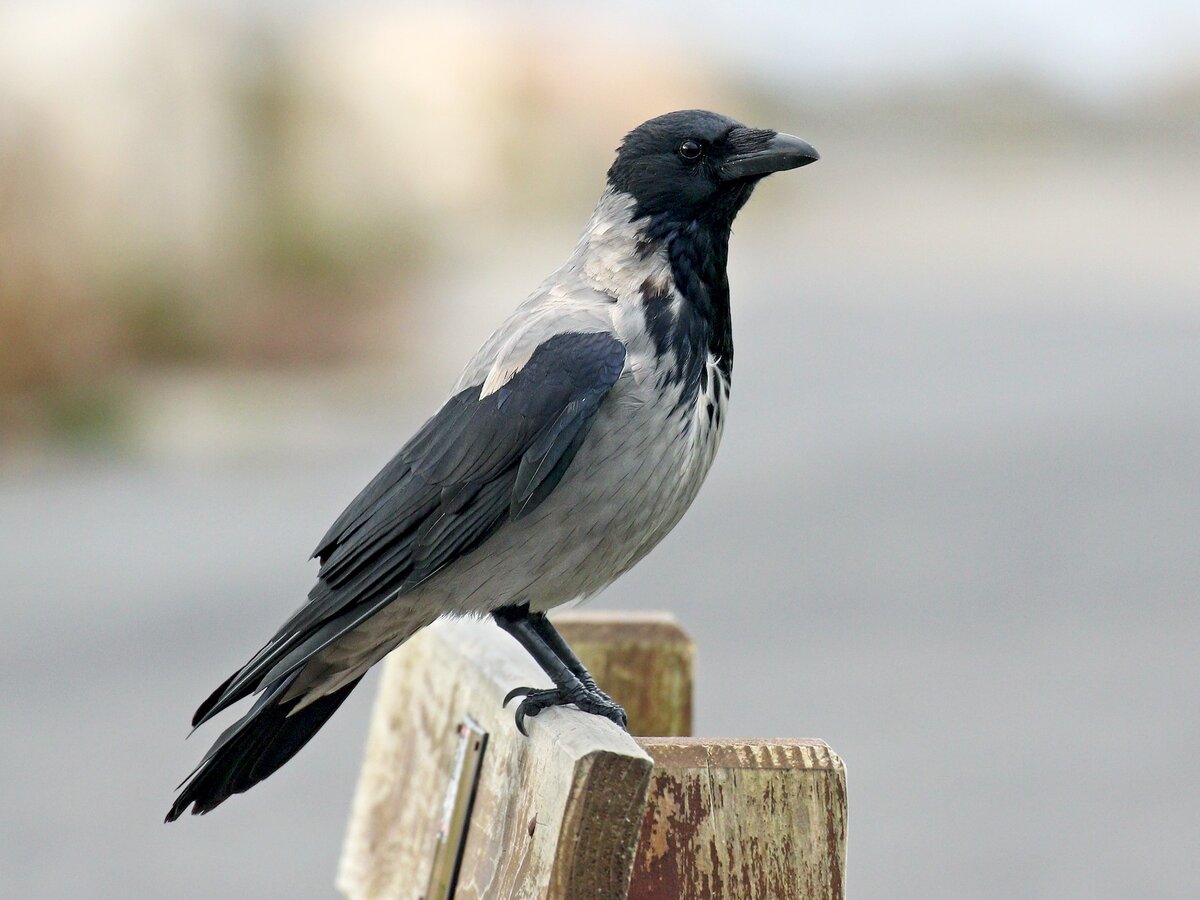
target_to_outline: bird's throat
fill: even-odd
[[[709,216],[681,218],[668,215],[641,215],[632,196],[609,189],[601,198],[568,265],[584,276],[593,286],[618,302],[640,305],[654,349],[673,378],[697,386],[711,357],[728,380],[732,368],[733,350],[729,290],[726,268],[731,222],[745,198],[740,197]]]
[[[730,221],[691,221],[683,223],[651,220],[647,223],[646,238],[662,248],[669,265],[671,285],[679,299],[668,306],[661,284],[658,291],[643,291],[647,322],[660,353],[668,349],[675,354],[678,376],[689,382],[698,381],[708,358],[712,358],[728,380],[731,374],[733,358],[732,325],[727,267]]]

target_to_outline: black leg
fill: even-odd
[[[545,643],[582,683],[586,688],[597,689],[594,679],[558,632],[545,614],[530,614],[530,620],[534,628]]]
[[[623,710],[595,686],[595,681],[543,614],[531,614],[526,606],[495,609],[492,614],[498,625],[514,637],[530,654],[554,682],[555,688],[551,690],[539,690],[529,687],[517,687],[504,698],[505,705],[518,695],[524,697],[516,712],[516,723],[522,734],[527,734],[524,721],[526,717],[534,717],[543,709],[558,705],[574,704],[583,711],[604,716],[623,728],[627,728],[627,719]]]
[[[506,607],[496,610],[492,614],[498,625],[516,639],[554,682],[557,687],[569,687],[579,684],[579,680],[567,662],[562,659],[548,643],[535,625],[535,619],[543,618],[530,614],[527,606],[520,607]]]
[[[594,678],[556,629],[544,613],[530,614],[530,619],[534,628],[545,643],[570,670],[588,692],[595,695],[603,701],[613,706],[619,715],[619,719],[614,719],[624,730],[628,730],[627,716],[624,710],[606,693],[598,687]]]

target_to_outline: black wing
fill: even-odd
[[[563,333],[540,344],[525,365],[501,388],[481,399],[481,385],[470,386],[450,399],[417,433],[351,503],[326,534],[313,554],[322,565],[308,600],[253,659],[213,693],[197,712],[192,724],[198,725],[233,703],[293,671],[340,636],[361,624],[400,593],[412,589],[454,560],[476,548],[507,521],[523,517],[545,499],[558,484],[588,432],[599,405],[620,376],[626,357],[625,345],[608,333]]]

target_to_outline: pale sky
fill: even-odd
[[[613,0],[599,5],[592,0],[449,0],[441,6],[474,6],[490,15],[512,15],[571,28],[594,28],[619,36],[637,27],[643,40],[694,44],[699,66],[708,59],[754,77],[784,77],[867,86],[884,79],[939,81],[977,74],[1013,74],[1100,99],[1121,97],[1167,82],[1200,82],[1200,0],[910,0],[841,0],[817,4],[800,0]],[[385,7],[422,4],[417,0],[0,0],[0,25],[28,18],[22,14],[47,7],[78,21],[79,16],[101,21],[141,7],[175,6],[265,16],[281,24],[305,15],[305,10],[376,4]]]
[[[708,49],[726,54],[739,65],[751,68],[767,64],[772,71],[865,80],[886,75],[935,79],[962,73],[1012,71],[1090,94],[1118,94],[1164,81],[1200,78],[1200,3],[1195,0],[1148,0],[1140,3],[1118,0],[927,0],[899,3],[888,0],[842,0],[821,4],[791,0],[758,0],[748,3],[730,3],[725,0],[668,0],[652,4],[622,0],[624,9],[653,9],[656,26],[691,29]]]

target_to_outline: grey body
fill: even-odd
[[[556,334],[602,332],[614,335],[628,350],[624,370],[602,404],[579,451],[556,489],[528,516],[504,523],[488,540],[411,591],[398,594],[387,607],[309,661],[287,695],[308,702],[352,682],[405,639],[440,616],[482,614],[501,607],[527,603],[534,613],[596,594],[643,558],[676,524],[693,501],[712,464],[724,424],[730,385],[714,357],[706,360],[708,374],[702,390],[672,377],[673,359],[658,354],[647,328],[643,286],[649,283],[671,292],[675,305],[684,302],[672,285],[670,267],[662,248],[642,259],[634,250],[643,233],[632,221],[633,199],[610,189],[601,199],[572,256],[506,319],[463,370],[451,394],[480,383],[483,395],[499,389],[526,363],[534,349]]]

